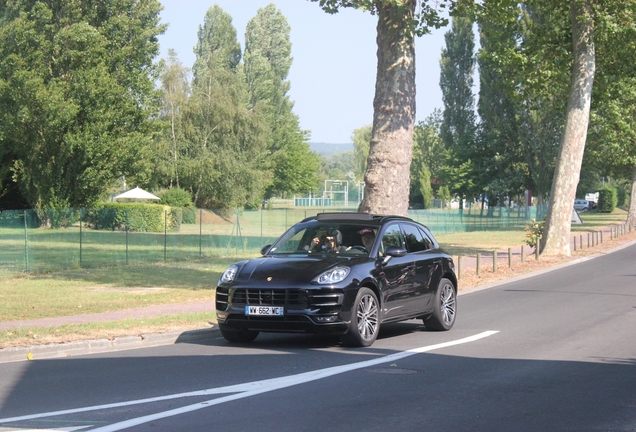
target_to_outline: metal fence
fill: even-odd
[[[134,231],[125,225],[117,229],[103,230],[94,229],[83,217],[89,209],[69,209],[66,213],[78,215],[63,228],[53,228],[44,226],[36,210],[0,211],[0,279],[31,272],[39,273],[67,269],[117,266],[136,263],[168,261],[181,262],[195,259],[258,254],[261,246],[272,242],[293,224],[307,217],[326,211],[353,211],[352,209],[314,208],[220,212],[198,209],[194,223],[181,224],[175,228],[166,223],[162,232],[144,232]],[[411,218],[426,225],[437,235],[459,232],[514,228],[522,229],[530,218],[542,218],[545,213],[545,208],[527,207],[514,208],[468,209],[437,209],[408,211]]]

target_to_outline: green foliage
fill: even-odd
[[[426,165],[422,165],[420,172],[420,176],[419,180],[420,186],[420,191],[422,196],[424,208],[430,208],[432,202],[433,196],[433,190],[431,185],[430,172]]]
[[[163,134],[156,140],[154,151],[151,158],[154,166],[152,184],[156,187],[166,185],[180,187],[180,173],[185,170],[188,163],[187,151],[188,147],[184,134],[185,130],[184,118],[183,114],[186,109],[190,92],[189,69],[183,66],[178,59],[175,51],[170,48],[167,61],[161,60],[160,65],[161,70],[160,77],[162,94],[162,109],[161,124],[163,128]]]
[[[320,173],[322,180],[332,179],[333,180],[345,180],[349,179],[348,173],[354,173],[355,171],[356,161],[354,152],[350,151],[345,151],[347,152],[338,153],[328,156],[321,156],[321,173]]]
[[[159,195],[161,199],[159,202],[159,204],[167,205],[173,207],[192,207],[193,205],[191,196],[189,192],[183,189],[179,188],[172,188],[164,191]]]
[[[475,165],[471,160],[473,153],[472,149],[475,141],[476,123],[474,108],[474,96],[472,92],[474,68],[475,64],[474,49],[474,38],[471,19],[459,17],[453,17],[451,30],[445,34],[446,45],[442,52],[440,63],[440,87],[442,91],[444,104],[443,119],[440,128],[440,136],[448,153],[448,159],[444,172],[444,178],[451,191],[462,196],[475,192]]]
[[[424,121],[420,121],[414,128],[414,138],[412,156],[412,160],[410,170],[411,177],[409,204],[413,206],[421,204],[425,208],[429,208],[433,195],[433,183],[439,184],[440,180],[440,175],[443,171],[446,163],[446,155],[444,144],[440,137],[440,128],[442,121],[442,114],[439,109],[435,109]]]
[[[191,207],[185,207],[181,209],[181,223],[186,224],[196,224],[197,215],[198,211],[195,207],[189,206]]]
[[[263,116],[267,131],[265,138],[268,157],[262,168],[272,167],[272,179],[267,191],[267,196],[288,196],[306,191],[315,186],[319,180],[316,174],[320,164],[319,156],[311,151],[307,142],[309,133],[300,129],[298,117],[292,112],[293,104],[288,95],[290,84],[286,79],[292,63],[290,33],[291,29],[284,15],[272,3],[263,8],[259,9],[256,15],[248,22],[245,34],[244,68],[250,107]]]
[[[444,204],[444,208],[450,202],[452,197],[450,192],[447,186],[441,186],[438,190],[438,195],[437,193],[438,198],[442,200]]]
[[[443,12],[447,6],[452,10],[459,7],[461,2],[451,0],[447,2],[443,2],[424,0],[415,0],[416,7],[416,11],[410,26],[402,31],[415,34],[419,36],[430,33],[431,28],[438,28],[447,25],[448,21]],[[340,8],[354,8],[369,12],[372,14],[377,14],[379,8],[384,6],[388,3],[397,5],[402,8],[408,8],[411,3],[410,1],[380,0],[310,0],[314,2],[319,2],[320,7],[326,12],[332,14],[337,13]],[[467,2],[466,9],[471,9],[471,3]],[[434,3],[434,5],[428,3]]]
[[[617,202],[616,207],[621,207],[625,205],[627,197],[627,190],[621,185],[619,186],[618,186],[616,190],[617,194]]]
[[[608,187],[604,187],[598,191],[599,195],[597,206],[597,210],[602,213],[611,213],[616,208],[617,202],[617,193],[616,189]]]
[[[197,44],[195,48],[196,60],[193,69],[192,92],[183,116],[183,134],[186,144],[181,159],[183,166],[179,180],[180,186],[192,191],[194,202],[198,207],[226,209],[257,205],[261,200],[266,186],[270,183],[271,170],[268,166],[266,143],[267,126],[261,113],[256,109],[250,109],[248,92],[240,61],[240,47],[236,39],[236,31],[231,22],[231,17],[218,6],[213,6],[207,11],[203,25],[199,30]]]
[[[572,67],[572,48],[569,3],[538,0],[520,2],[485,0],[478,16],[482,49],[479,56],[480,72],[480,91],[479,112],[482,122],[480,144],[482,161],[475,159],[483,176],[480,180],[489,196],[519,193],[525,188],[532,189],[541,203],[550,190],[564,122]]]
[[[102,203],[88,210],[85,219],[86,223],[98,230],[126,230],[140,232],[164,232],[166,223],[168,223],[168,229],[178,229],[180,222],[179,218],[180,210],[174,211],[169,207],[157,204],[129,203]]]
[[[38,208],[65,208],[91,205],[121,176],[144,178],[145,166],[142,160],[148,146],[153,129],[151,119],[158,107],[154,87],[155,71],[151,61],[158,51],[157,37],[165,27],[159,24],[160,3],[156,0],[106,0],[97,5],[84,1],[63,0],[56,2],[3,2],[0,24],[0,121],[3,126],[0,135],[0,148],[6,149],[12,176],[31,205]]]
[[[351,137],[354,147],[355,164],[355,170],[354,172],[357,179],[363,180],[366,171],[371,139],[372,137],[372,125],[366,125],[360,128],[354,129],[353,134]]]
[[[172,207],[171,213],[174,213],[178,227],[181,223],[188,224],[192,224],[196,223],[196,214],[197,210],[194,206],[189,192],[180,188],[171,188],[159,194],[160,198],[159,204],[166,205]]]
[[[543,235],[545,220],[538,222],[534,218],[529,222],[527,223],[524,229],[525,231],[525,238],[524,243],[531,247],[536,248],[540,240]]]

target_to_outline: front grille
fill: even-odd
[[[284,306],[293,307],[293,309],[303,309],[307,307],[307,296],[305,290],[269,289],[237,289],[233,292],[232,301],[233,306],[255,305],[268,306]]]

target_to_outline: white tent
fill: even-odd
[[[138,187],[127,191],[121,194],[114,197],[114,199],[141,199],[160,200],[160,198]]]

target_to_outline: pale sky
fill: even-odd
[[[349,143],[354,129],[372,123],[375,80],[377,63],[376,50],[376,17],[368,13],[346,8],[337,14],[330,15],[322,11],[317,3],[304,0],[161,0],[164,9],[161,13],[162,22],[169,24],[167,32],[159,37],[161,58],[167,58],[168,49],[175,49],[182,64],[191,68],[195,59],[193,49],[196,43],[198,27],[202,25],[206,10],[216,4],[232,17],[239,42],[244,50],[244,35],[247,22],[256,15],[257,10],[273,2],[286,18],[291,28],[292,55],[293,61],[288,77],[291,84],[289,96],[294,103],[294,112],[298,115],[302,129],[310,131],[310,142],[339,143]],[[444,43],[444,35],[448,27],[416,39],[416,59],[417,121],[422,120],[436,108],[443,108],[442,95],[439,86],[439,59]]]

